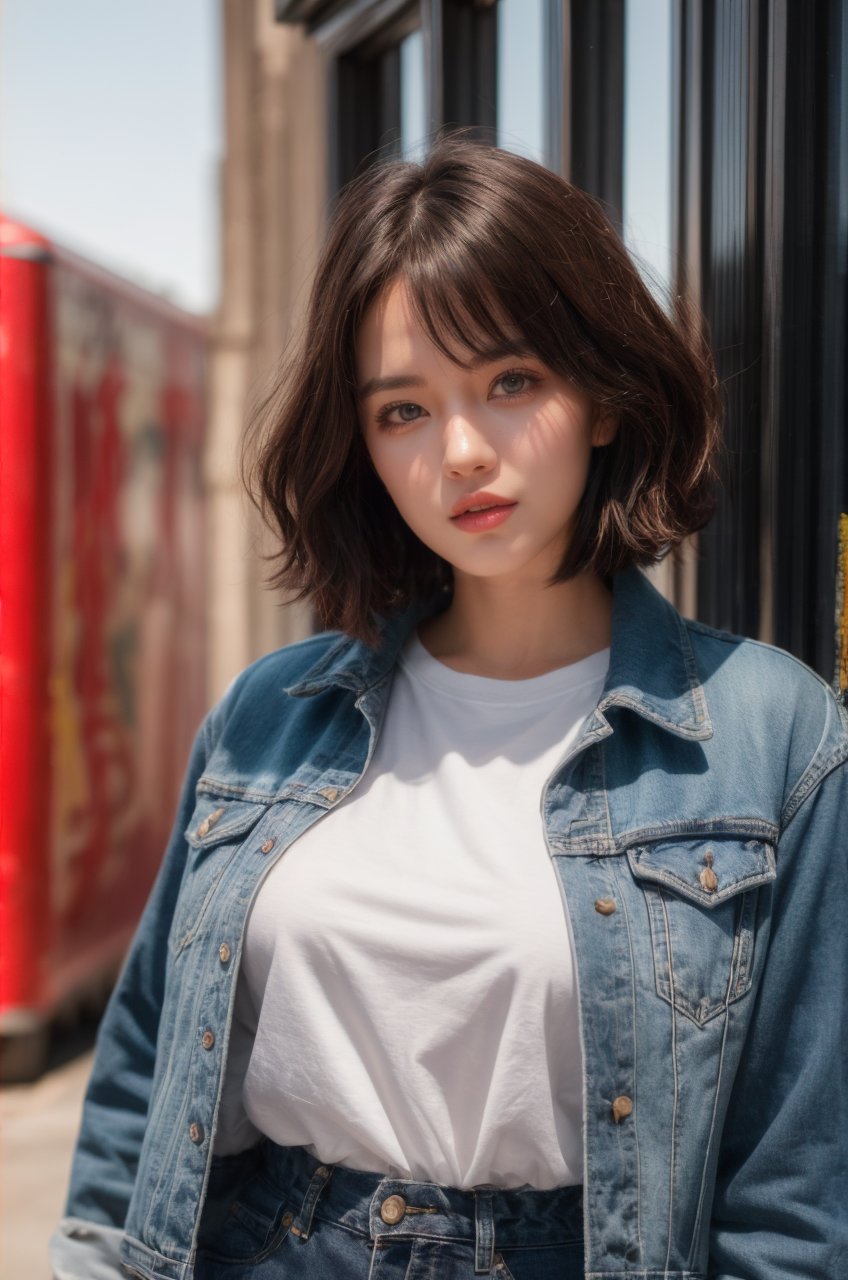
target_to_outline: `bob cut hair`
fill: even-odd
[[[309,599],[323,625],[375,644],[376,617],[394,614],[452,584],[452,568],[414,536],[393,505],[367,454],[358,415],[355,346],[362,315],[387,285],[402,277],[416,318],[437,348],[460,366],[493,349],[521,344],[618,419],[613,442],[594,448],[572,538],[552,583],[590,571],[609,581],[616,570],[656,562],[709,519],[715,507],[721,404],[714,364],[697,314],[678,298],[674,320],[653,297],[597,201],[535,161],[453,133],[435,143],[422,163],[383,160],[354,178],[338,198],[312,288],[304,331],[248,431],[243,462],[249,492],[282,543],[270,581],[294,599]]]

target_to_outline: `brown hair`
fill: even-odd
[[[569,379],[619,420],[613,443],[595,448],[573,535],[554,582],[588,571],[606,577],[627,566],[650,564],[708,521],[715,504],[716,458],[720,434],[720,395],[713,362],[694,314],[679,300],[673,321],[650,293],[597,201],[542,166],[510,152],[454,135],[437,142],[420,164],[395,161],[374,164],[344,189],[337,203],[316,275],[301,343],[258,414],[248,439],[257,441],[247,484],[266,519],[283,538],[272,583],[312,602],[322,623],[374,643],[374,614],[390,614],[450,583],[452,569],[409,530],[374,472],[357,418],[355,343],[362,314],[391,280],[404,277],[417,319],[440,350],[460,365],[459,351],[475,354],[521,339],[549,369]]]

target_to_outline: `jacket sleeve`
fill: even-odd
[[[829,1280],[848,1275],[848,765],[844,735],[807,781],[803,796],[785,826],[778,845],[778,868],[769,947],[763,977],[723,1132],[710,1237],[709,1280]]]
[[[209,754],[210,712],[195,737],[166,854],[98,1032],[94,1064],[84,1102],[81,1127],[74,1156],[65,1215],[50,1240],[50,1258],[55,1280],[126,1280],[120,1263],[119,1249],[143,1138],[153,1077],[160,1012],[162,1005],[169,931],[185,865],[186,847],[183,835],[195,805],[195,789]]]

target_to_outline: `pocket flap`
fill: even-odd
[[[773,847],[763,840],[709,835],[704,837],[677,837],[634,846],[626,851],[632,873],[639,880],[666,887],[706,908],[713,908],[734,895],[750,888],[772,881],[777,877]]]
[[[184,833],[185,838],[192,847],[201,849],[236,838],[250,830],[267,811],[267,804],[199,793],[192,817]]]

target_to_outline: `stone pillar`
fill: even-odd
[[[205,468],[209,516],[209,698],[217,698],[240,669],[262,654],[313,631],[311,611],[303,605],[286,604],[263,583],[273,566],[261,557],[276,546],[244,492],[238,463],[247,420],[279,363],[284,345],[296,331],[324,227],[326,196],[325,72],[320,52],[301,28],[275,23],[269,0],[221,0],[226,145],[220,183],[221,299],[213,330],[210,376],[210,416]]]

